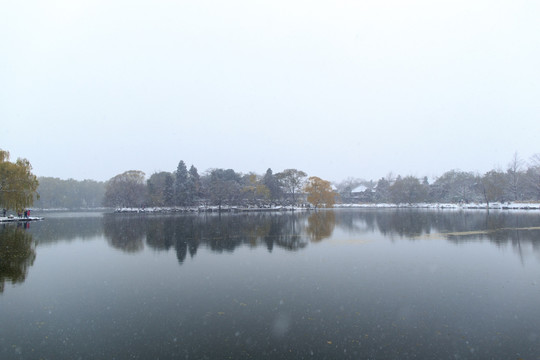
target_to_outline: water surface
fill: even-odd
[[[453,359],[495,358],[516,359],[540,359],[540,213],[391,210],[338,210],[315,213],[215,214],[193,215],[49,214],[44,222],[30,223],[28,228],[11,224],[0,227],[0,359],[88,359],[99,358],[132,359],[252,359],[389,359],[428,358]]]

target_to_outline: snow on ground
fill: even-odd
[[[405,204],[375,203],[366,203],[364,204],[336,204],[333,208],[341,208],[352,209],[356,208],[363,209],[405,208],[430,209],[452,209],[456,210],[479,209],[488,209],[487,203],[470,203],[466,204],[442,203],[427,203]],[[174,207],[125,208],[117,208],[114,212],[121,213],[157,213],[180,212],[219,212],[219,206],[202,206],[200,207],[188,207],[184,208]],[[278,206],[274,207],[244,207],[222,206],[220,211],[227,212],[245,212],[268,211],[296,211],[309,210],[309,207]],[[511,202],[503,203],[495,202],[489,204],[489,209],[508,210],[540,210],[540,203],[531,203]],[[43,217],[36,217],[22,218],[10,216],[11,217],[0,217],[0,223],[11,222],[18,222],[43,220]]]
[[[19,222],[32,221],[43,220],[43,218],[41,217],[26,217],[28,218],[22,217],[21,218],[14,216],[10,216],[8,217],[0,217],[0,222]]]
[[[333,208],[346,208],[350,209],[359,208],[369,209],[388,208],[407,208],[430,209],[453,209],[457,210],[478,209],[488,209],[487,203],[473,203],[463,204],[443,203],[419,203],[413,204],[367,203],[365,204],[336,204]],[[174,207],[129,208],[118,208],[114,212],[125,213],[152,213],[175,212],[219,212],[219,206],[202,206],[200,207],[188,207],[184,208]],[[311,208],[305,207],[281,206],[260,208],[258,207],[246,207],[222,206],[220,210],[226,212],[230,211],[235,212],[276,211],[295,211],[308,210]],[[510,210],[540,210],[540,203],[527,203],[513,202],[503,203],[495,202],[489,204],[489,209]]]
[[[119,208],[115,209],[115,212],[120,213],[152,213],[175,212],[216,212],[221,211],[219,206],[201,206],[199,207],[159,207],[137,208]],[[307,210],[310,208],[304,207],[285,206],[265,207],[251,207],[229,206],[224,206],[221,207],[222,212],[245,212],[268,211],[288,211]]]
[[[396,204],[381,203],[377,204],[336,204],[335,208],[418,208],[441,209],[456,209],[460,210],[465,209],[487,209],[488,205],[484,203],[452,204],[454,203],[427,203],[405,204]],[[540,203],[525,203],[515,202],[501,203],[495,202],[493,203],[489,203],[489,209],[512,210],[540,210]]]

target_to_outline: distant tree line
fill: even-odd
[[[100,182],[92,180],[86,180],[80,181],[72,179],[64,180],[58,178],[48,177],[38,177],[39,184],[37,191],[39,198],[34,203],[34,208],[51,209],[80,209],[97,208],[102,206],[106,186],[106,182]]]
[[[254,173],[242,174],[230,169],[210,169],[200,176],[197,169],[193,164],[188,169],[184,161],[180,161],[175,172],[157,172],[153,174],[146,180],[143,171],[131,170],[117,175],[107,182],[103,205],[111,207],[187,207],[204,205],[223,206],[239,205],[246,206],[294,205],[308,201],[317,207],[330,206],[335,202],[335,195],[329,182],[316,177],[307,178],[307,174],[301,170],[293,169],[286,169],[276,174],[269,168],[263,176]],[[306,189],[311,197],[306,199],[304,193]],[[299,195],[304,196],[300,200]]]
[[[486,203],[520,201],[540,201],[540,154],[535,154],[527,164],[515,154],[505,170],[495,169],[482,174],[457,170],[449,170],[430,183],[427,177],[420,178],[413,176],[389,175],[375,182],[349,178],[335,185],[344,203],[385,203],[408,204],[425,202],[434,203],[459,203],[482,202]]]
[[[317,177],[309,177],[304,171],[289,168],[275,174],[270,168],[263,174],[249,173],[243,174],[231,169],[210,169],[201,174],[193,164],[188,168],[181,160],[174,172],[163,171],[154,173],[148,179],[142,171],[132,170],[116,175],[107,182],[67,180],[40,177],[37,192],[40,197],[33,206],[40,208],[93,208],[102,206],[113,207],[185,207],[205,205],[218,206],[258,206],[311,204],[318,207],[331,206],[333,202],[352,203],[389,203],[404,204],[425,202],[436,203],[532,201],[540,201],[540,154],[533,156],[529,162],[522,161],[516,153],[505,169],[493,169],[483,174],[458,170],[451,170],[434,179],[409,175],[389,175],[376,181],[350,178],[334,184]]]

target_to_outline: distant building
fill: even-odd
[[[374,197],[374,191],[366,186],[364,185],[360,185],[351,190],[351,194],[350,198],[351,202],[356,203],[361,203],[372,202]]]

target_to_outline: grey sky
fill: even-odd
[[[292,167],[329,180],[341,180],[349,176],[375,180],[389,173],[435,176],[453,168],[483,172],[500,165],[504,169],[516,150],[524,160],[540,150],[538,139],[540,131],[540,1],[451,0],[396,1],[236,1],[83,1],[71,0],[39,1],[1,0],[0,11],[0,146],[16,157],[28,157],[38,176],[104,180],[131,168],[147,172],[175,170],[180,159],[203,170],[220,167],[262,173],[270,166],[275,172]]]

